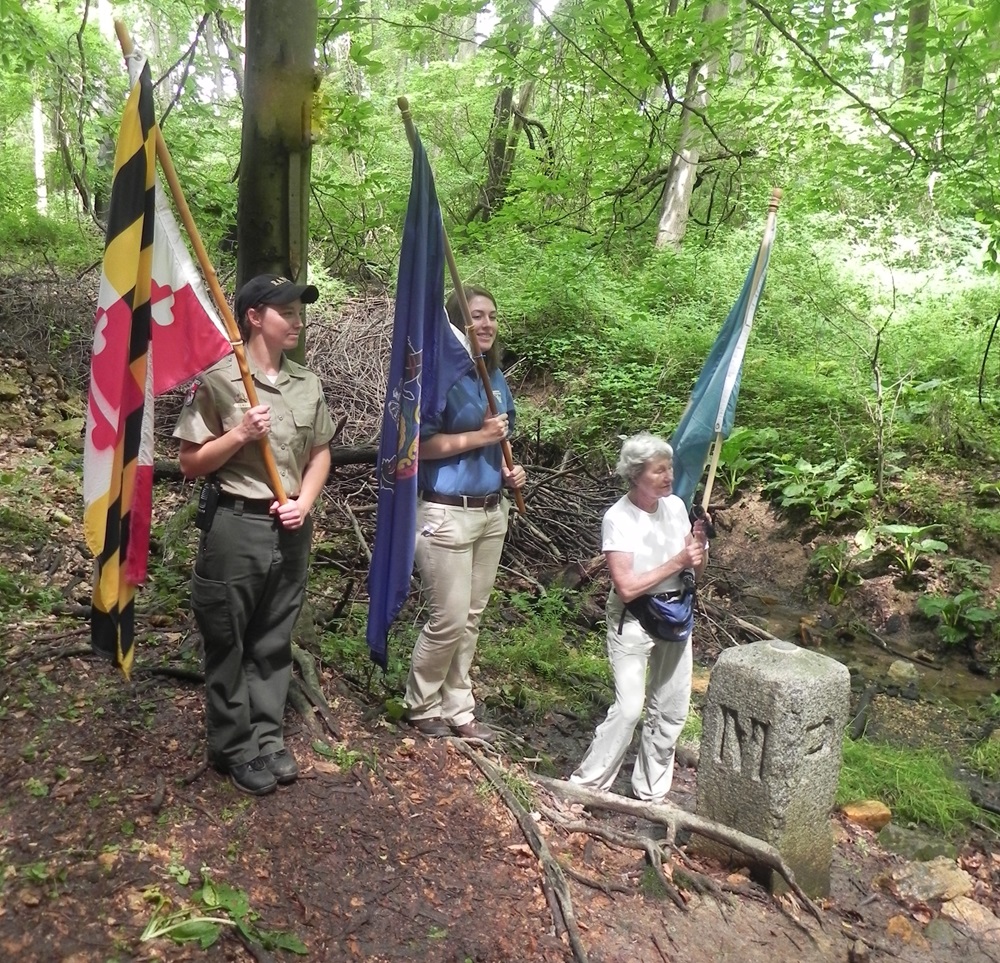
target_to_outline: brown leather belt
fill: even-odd
[[[456,507],[492,509],[500,505],[501,493],[494,493],[484,496],[442,494],[430,491],[422,491],[418,494],[423,501]]]
[[[259,499],[244,498],[221,491],[218,501],[218,507],[230,509],[239,514],[270,515],[270,507],[274,500],[273,498]]]

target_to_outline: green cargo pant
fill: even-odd
[[[222,769],[239,765],[283,747],[283,714],[291,676],[291,633],[304,599],[312,529],[311,518],[297,531],[284,530],[272,516],[241,513],[231,508],[218,508],[210,530],[202,533],[192,579],[192,607],[205,644],[206,724],[210,760]]]

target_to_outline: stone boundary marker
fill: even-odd
[[[788,642],[762,641],[725,650],[713,668],[702,713],[703,725],[699,760],[697,814],[753,836],[776,847],[794,873],[796,882],[813,898],[829,894],[833,839],[831,819],[842,759],[842,742],[850,708],[850,677],[847,668],[833,659]],[[750,866],[753,876],[774,892],[786,888],[780,875],[764,868]],[[700,837],[695,842],[700,850],[727,861],[736,853]]]

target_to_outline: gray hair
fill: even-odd
[[[649,432],[643,431],[629,437],[624,441],[615,472],[629,484],[633,484],[649,462],[655,459],[665,458],[672,461],[674,449],[662,438]]]

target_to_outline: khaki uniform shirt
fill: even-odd
[[[313,448],[330,443],[334,435],[334,428],[317,375],[284,356],[274,385],[258,368],[248,353],[247,358],[259,403],[270,407],[271,427],[268,439],[286,495],[293,498],[299,494],[304,470]],[[197,444],[203,444],[239,425],[250,406],[235,357],[231,354],[198,376],[187,393],[173,436]],[[260,443],[250,442],[237,451],[215,474],[223,490],[238,497],[259,499],[273,497],[267,478]]]

